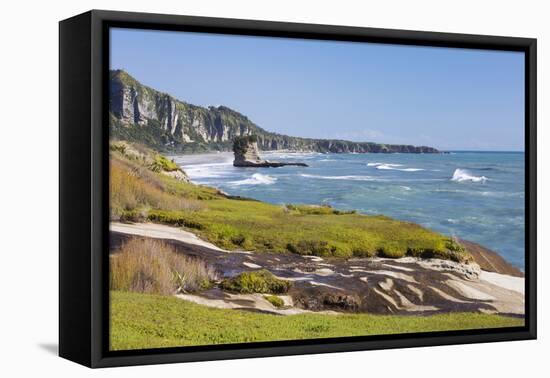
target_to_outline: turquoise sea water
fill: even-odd
[[[383,214],[399,219],[414,222],[440,232],[477,242],[501,254],[506,260],[519,267],[524,269],[525,195],[524,172],[524,153],[509,152],[455,152],[447,154],[329,154],[283,153],[262,153],[267,160],[306,162],[310,167],[254,168],[236,168],[232,166],[232,154],[225,153],[202,155],[186,155],[173,157],[185,170],[194,182],[215,186],[231,194],[245,196],[277,204],[294,203],[317,204],[327,204],[340,209],[355,209],[366,214]]]

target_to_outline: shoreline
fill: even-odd
[[[476,255],[476,260],[480,266],[489,271],[495,271],[495,269],[501,269],[514,276],[524,276],[523,269],[507,261],[505,256],[476,242],[463,239],[464,235],[460,235],[459,240],[467,245],[469,250]],[[192,159],[185,161],[175,162],[185,171],[188,169],[192,170],[194,165],[201,166],[211,166],[222,165],[233,166],[232,163],[234,155],[233,152],[209,152],[205,153],[193,154],[172,155],[168,157],[173,158],[182,157],[180,156],[192,157]],[[212,187],[218,190],[229,198],[247,198],[275,205],[280,205],[281,203],[259,200],[247,195],[243,196],[238,194],[231,193],[231,189],[226,188],[222,189],[219,185],[213,184],[203,184],[195,181],[188,176],[191,183],[202,186]],[[263,153],[291,153],[313,155],[325,155],[329,154],[336,155],[352,154],[354,155],[359,153],[323,153],[312,151],[282,150],[260,151]],[[415,221],[405,220],[392,216],[392,218],[405,222],[411,222],[427,227],[422,224]],[[460,152],[472,152],[477,153],[486,151],[457,151]],[[374,215],[372,214],[358,211],[358,213],[366,215]],[[443,232],[435,230],[434,231],[443,233]],[[378,215],[386,215],[382,213]],[[493,153],[493,150],[488,152]]]

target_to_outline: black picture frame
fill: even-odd
[[[59,85],[60,92],[59,103],[59,204],[59,356],[90,367],[101,367],[288,355],[396,348],[535,339],[537,326],[536,285],[536,39],[352,27],[197,17],[93,10],[60,22]],[[526,314],[524,327],[467,331],[455,331],[393,335],[204,346],[113,352],[108,350],[108,254],[109,236],[108,177],[108,106],[109,43],[108,32],[110,27],[281,37],[444,47],[516,51],[525,52],[525,178],[526,182],[525,211],[526,232],[525,239]]]

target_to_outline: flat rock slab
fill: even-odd
[[[524,312],[524,278],[480,270],[476,264],[466,265],[434,259],[418,259],[409,257],[398,259],[377,258],[351,259],[325,258],[292,254],[254,253],[243,251],[231,252],[218,248],[188,232],[177,228],[149,223],[122,226],[114,222],[111,226],[111,251],[115,254],[118,247],[130,238],[143,237],[160,239],[174,246],[179,253],[203,259],[217,270],[222,277],[232,277],[242,272],[267,269],[280,279],[292,281],[293,285],[288,294],[292,305],[281,312],[260,297],[249,298],[245,301],[233,293],[225,293],[218,289],[189,296],[184,299],[216,307],[237,308],[286,314],[310,311],[361,312],[380,314],[430,314],[452,312],[471,312],[496,313],[522,316]]]
[[[232,164],[236,167],[272,167],[274,168],[278,167],[291,166],[295,166],[308,167],[308,165],[304,163],[299,162],[293,163],[273,162],[262,160],[264,161],[256,162],[251,162],[247,161],[243,162],[238,162],[236,161]]]

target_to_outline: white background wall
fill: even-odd
[[[550,45],[550,29],[545,1],[416,0],[386,1],[308,1],[290,0],[264,1],[182,0],[176,1],[148,0],[108,1],[104,0],[48,1],[7,0],[1,4],[0,85],[1,107],[0,128],[0,246],[0,375],[6,377],[52,375],[60,376],[157,377],[179,376],[192,377],[254,377],[302,376],[343,377],[347,376],[498,377],[547,376],[550,347],[548,317],[548,300],[543,300],[549,283],[550,268],[547,256],[549,242],[545,235],[549,228],[548,169],[550,154],[544,147],[550,143],[549,132],[545,126],[548,120]],[[437,31],[533,37],[538,38],[539,174],[539,341],[533,341],[305,356],[109,369],[92,371],[56,357],[57,332],[58,156],[58,21],[93,8],[195,15]]]

